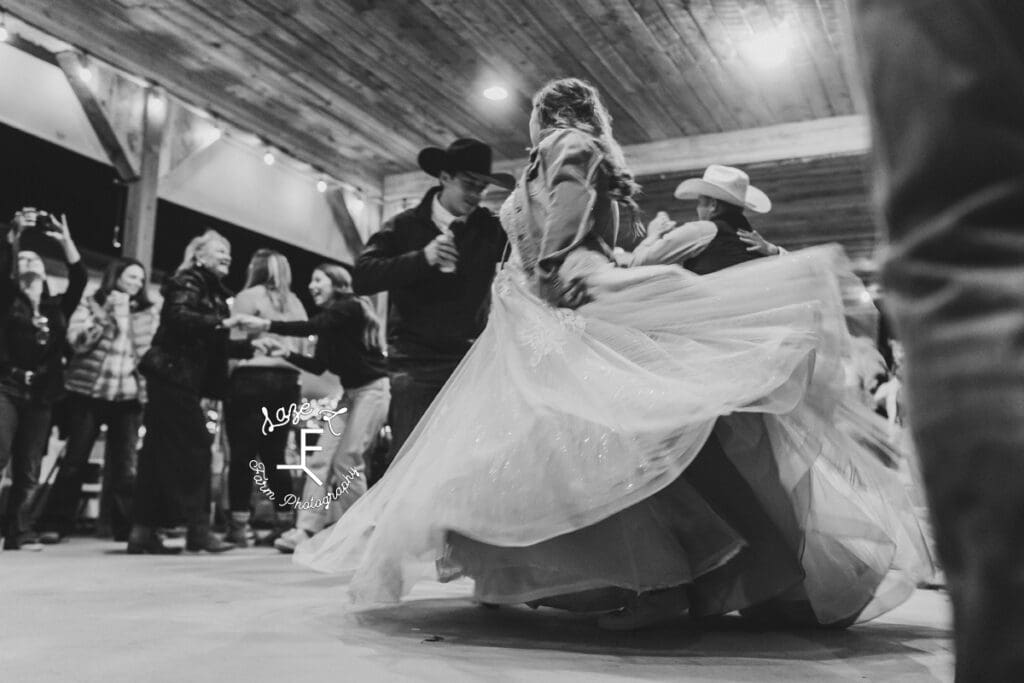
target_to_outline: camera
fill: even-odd
[[[49,213],[44,211],[37,212],[37,214],[34,229],[40,232],[45,232],[54,228],[54,223],[53,219]]]
[[[45,211],[34,211],[36,217],[35,224],[31,226],[26,227],[23,232],[26,235],[35,234],[44,236],[47,231],[55,229],[55,223],[51,214]]]

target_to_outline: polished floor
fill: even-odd
[[[909,602],[879,620],[841,632],[759,632],[746,629],[739,620],[728,619],[712,630],[700,631],[685,623],[639,634],[607,634],[596,629],[593,620],[526,608],[487,610],[472,605],[466,584],[422,584],[404,607],[358,613],[347,611],[344,588],[335,578],[311,573],[270,549],[248,549],[217,556],[127,556],[121,544],[78,538],[40,552],[0,552],[0,680],[13,682],[230,681],[346,682],[409,681],[790,681],[952,681],[952,659],[948,601],[942,591],[918,591]]]

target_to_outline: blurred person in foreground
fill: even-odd
[[[1024,681],[1024,591],[1020,590],[1024,569],[1024,339],[1024,86],[1024,3],[991,0],[856,0],[853,4],[855,35],[871,113],[877,193],[890,242],[883,269],[887,301],[906,354],[904,379],[907,419],[921,462],[934,522],[938,550],[953,604],[957,681]]]

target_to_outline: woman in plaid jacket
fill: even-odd
[[[145,381],[137,367],[138,361],[149,348],[158,324],[158,308],[149,299],[146,291],[147,275],[144,265],[133,259],[121,259],[110,264],[97,291],[79,304],[69,323],[68,340],[74,354],[66,370],[65,387],[67,391],[68,433],[66,455],[40,522],[43,542],[55,543],[73,531],[86,465],[102,425],[107,427],[103,482],[103,508],[101,517],[109,521],[115,539],[125,541],[130,527],[131,496],[134,484],[135,454],[145,395]]]

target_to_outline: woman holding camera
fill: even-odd
[[[42,543],[56,543],[73,530],[87,462],[103,424],[107,426],[103,484],[103,515],[110,524],[115,540],[127,541],[134,475],[136,446],[145,398],[145,383],[137,367],[138,361],[150,347],[158,320],[158,312],[146,293],[147,275],[145,267],[136,259],[118,259],[109,265],[96,292],[82,301],[69,322],[68,338],[73,353],[67,368],[65,385],[68,395],[66,402],[68,437],[66,455],[39,523]]]
[[[52,405],[62,392],[64,383],[63,354],[68,321],[81,299],[87,277],[80,255],[71,237],[66,217],[59,219],[28,208],[16,213],[12,225],[0,227],[0,470],[12,463],[12,485],[0,529],[6,550],[41,548],[31,529],[28,503],[38,485],[41,462],[47,446],[51,427]],[[61,245],[68,268],[68,287],[62,295],[50,295],[43,261],[36,252],[19,250],[23,236],[33,231],[43,233]]]

